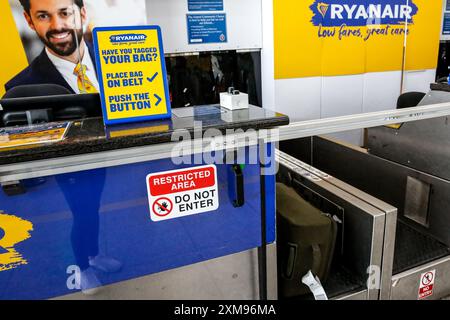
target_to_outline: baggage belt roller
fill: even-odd
[[[313,168],[308,168],[289,156],[277,150],[276,156],[280,164],[280,175],[288,174],[305,188],[326,199],[337,206],[343,208],[344,213],[342,219],[342,243],[336,247],[337,253],[347,268],[360,280],[362,285],[358,290],[350,292],[342,292],[337,296],[333,296],[333,292],[328,292],[332,299],[367,299],[379,299],[379,286],[367,286],[368,271],[371,266],[378,266],[381,270],[383,267],[382,254],[384,247],[384,234],[386,214],[381,210],[353,195],[348,192],[337,187],[324,178],[329,178],[326,174],[317,171]],[[333,281],[343,275],[334,269],[330,275],[330,279],[324,286],[326,291],[328,290],[327,286],[334,285]]]
[[[394,256],[395,240],[397,221],[397,208],[371,195],[360,190],[349,184],[302,161],[291,156],[284,152],[277,150],[277,156],[293,163],[299,167],[325,180],[329,183],[349,193],[386,213],[385,228],[382,268],[381,285],[380,299],[387,299],[389,295],[389,290],[391,282]]]
[[[426,299],[438,299],[450,294],[450,285],[446,280],[450,271],[450,237],[448,233],[450,222],[446,213],[450,203],[450,181],[441,178],[416,169],[405,164],[395,162],[380,156],[371,154],[371,150],[353,146],[327,137],[314,137],[310,143],[313,157],[312,165],[384,201],[389,203],[398,208],[398,220],[396,230],[395,241],[390,241],[391,245],[395,246],[392,264],[392,280],[390,286],[382,286],[382,299],[417,299],[421,274],[435,270],[437,284],[432,295]],[[417,203],[418,193],[426,195],[424,203]],[[296,150],[289,147],[287,151],[296,155]],[[415,139],[417,147],[423,145]],[[302,159],[309,162],[308,157]],[[383,130],[393,130],[384,127]],[[392,229],[392,223],[387,227]]]

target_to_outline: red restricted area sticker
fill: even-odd
[[[420,299],[424,299],[433,295],[433,289],[435,281],[436,274],[436,270],[434,270],[422,274],[420,279],[419,290],[419,294],[418,298]]]
[[[219,203],[216,165],[208,165],[199,167],[155,173],[147,175],[147,185],[151,220],[155,222],[178,218],[191,215],[214,211],[219,208]]]

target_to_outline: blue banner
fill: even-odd
[[[188,0],[188,10],[191,11],[223,11],[224,9],[223,0]]]
[[[223,43],[227,42],[226,14],[188,14],[187,17],[188,39],[188,43],[191,44],[218,43]]]
[[[418,8],[412,0],[407,4],[405,0],[375,0],[371,1],[363,0],[317,0],[310,7],[314,14],[311,22],[316,26],[331,27],[339,27],[343,25],[352,26],[383,25],[403,24],[407,21],[409,23],[413,23],[413,17],[418,13]]]
[[[445,35],[450,35],[450,13],[445,13],[444,18],[443,26],[443,30],[442,34]]]
[[[235,209],[228,194],[228,165],[217,165],[218,195],[221,205],[216,211],[155,223],[151,219],[145,178],[150,174],[177,169],[190,169],[191,165],[177,166],[167,159],[26,180],[22,180],[27,192],[13,197],[0,193],[0,300],[33,299],[50,299],[80,292],[83,281],[77,283],[76,279],[82,271],[90,269],[99,285],[109,285],[252,249],[261,246],[261,229],[260,165],[247,164],[244,171],[245,205]],[[99,270],[90,266],[93,255],[116,260],[120,267],[115,270]],[[269,244],[275,240],[275,209],[267,211],[267,238]],[[267,195],[274,194],[275,181],[273,176],[266,176]],[[273,208],[274,196],[266,196],[267,208]],[[194,163],[194,154],[190,160]]]

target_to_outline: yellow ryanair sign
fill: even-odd
[[[99,72],[100,91],[105,125],[170,118],[171,116],[170,101],[161,31],[158,26],[140,26],[138,27],[109,27],[95,28],[93,32],[97,65]]]
[[[20,243],[30,238],[31,236],[30,232],[33,231],[33,227],[32,223],[12,215],[5,214],[0,211],[0,272],[10,270],[16,268],[21,265],[27,264],[27,262],[21,254],[15,250],[15,246]]]
[[[442,1],[416,0],[274,0],[275,70],[275,79],[281,79],[320,76],[335,76],[401,70],[403,65],[404,45],[406,41],[406,57],[405,64],[406,70],[420,70],[436,68],[439,44],[442,10]]]

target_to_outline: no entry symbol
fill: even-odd
[[[153,204],[152,207],[154,214],[160,217],[165,217],[169,215],[172,212],[173,208],[173,204],[171,200],[165,197],[160,197],[162,198],[158,198]]]
[[[429,272],[425,274],[422,279],[422,283],[424,286],[428,286],[429,285],[433,282],[434,278],[434,274],[431,272]]]

